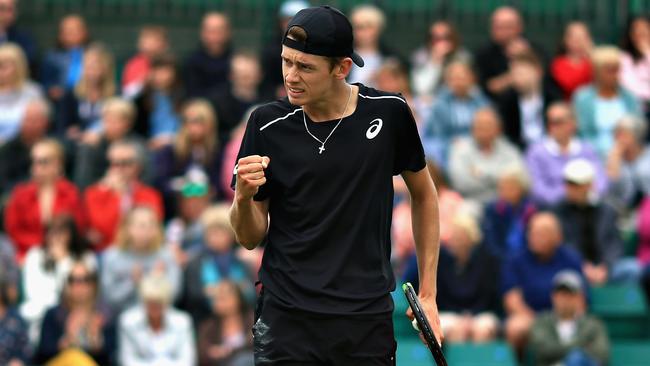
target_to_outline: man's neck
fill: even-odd
[[[358,87],[350,85],[345,82],[341,82],[336,84],[326,96],[313,103],[303,106],[303,108],[313,122],[319,122],[337,120],[343,116],[347,116],[353,113],[356,108],[358,97]]]

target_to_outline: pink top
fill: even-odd
[[[646,102],[650,101],[650,54],[646,54],[644,58],[635,63],[631,55],[624,53],[621,59],[621,67],[620,76],[622,85],[642,101]]]
[[[650,264],[650,197],[646,197],[642,202],[639,209],[638,218],[638,227],[639,243],[637,251],[637,256],[639,260],[644,266]]]

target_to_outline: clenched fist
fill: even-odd
[[[240,201],[249,200],[258,192],[260,186],[264,185],[266,182],[266,178],[264,172],[270,162],[270,158],[266,156],[252,155],[239,159],[235,169],[236,179],[236,199]]]

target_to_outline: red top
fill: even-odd
[[[164,212],[162,200],[159,192],[152,188],[139,183],[134,183],[131,194],[126,205],[124,205],[121,196],[100,182],[87,188],[84,194],[84,202],[88,218],[88,228],[100,234],[100,238],[99,242],[95,243],[95,251],[101,251],[107,248],[113,241],[121,220],[122,213],[132,207],[139,206],[150,206],[158,215],[161,221],[164,217]]]
[[[5,210],[4,222],[6,231],[16,247],[17,258],[20,263],[29,249],[43,243],[45,227],[41,215],[38,197],[38,185],[31,181],[18,185],[11,194]],[[74,217],[79,229],[83,231],[85,224],[85,217],[82,204],[78,190],[74,184],[61,177],[55,184],[55,193],[52,210],[52,217],[62,214],[68,214]]]
[[[570,100],[574,91],[580,87],[591,82],[593,73],[591,62],[587,59],[583,59],[577,63],[572,61],[567,56],[557,56],[553,61],[551,65],[551,74],[562,90],[566,100]]]
[[[128,87],[131,83],[143,83],[147,76],[149,72],[150,68],[150,62],[148,58],[141,54],[138,54],[130,59],[125,66],[122,77],[122,84],[124,88]]]

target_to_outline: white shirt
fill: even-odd
[[[618,97],[606,99],[597,96],[595,106],[595,121],[597,132],[597,139],[596,146],[601,154],[606,154],[611,148],[613,144],[613,130],[618,120],[627,112],[624,104],[622,98]]]
[[[537,94],[530,97],[520,99],[519,103],[520,115],[521,116],[522,136],[525,142],[530,145],[540,141],[544,135],[543,105],[543,101],[540,94]]]
[[[556,330],[558,334],[561,343],[566,344],[570,343],[574,339],[577,328],[576,320],[559,320],[556,324]]]

